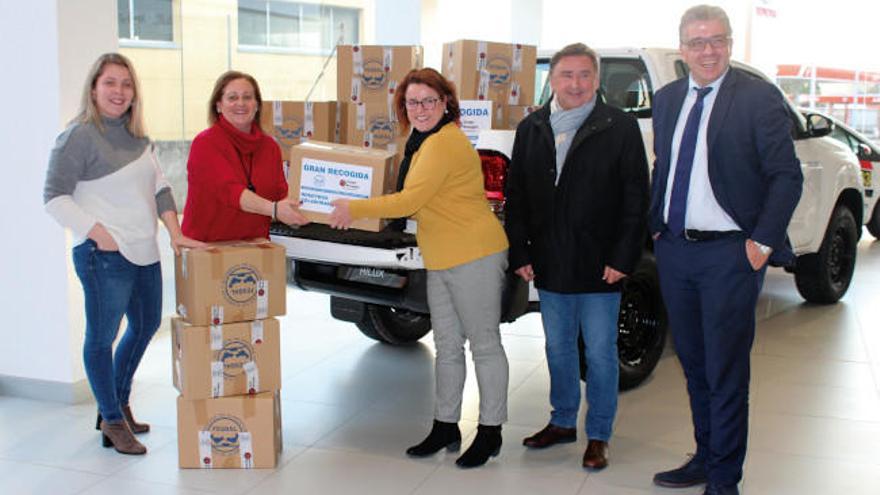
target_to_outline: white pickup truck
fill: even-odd
[[[426,300],[424,267],[413,235],[397,232],[335,231],[324,225],[310,225],[297,229],[275,224],[272,229],[272,241],[285,246],[290,261],[289,282],[302,289],[330,293],[330,311],[335,318],[355,323],[364,335],[389,344],[406,344],[418,340],[430,330],[429,311]],[[803,116],[791,107],[792,133],[805,177],[804,190],[788,232],[797,258],[797,266],[787,268],[794,273],[798,289],[806,300],[819,303],[834,303],[846,292],[852,276],[863,217],[862,185],[858,161],[849,149],[827,136],[834,125],[822,115]],[[665,347],[666,319],[649,244],[645,251],[637,271],[626,278],[619,319],[620,388],[625,389],[639,385],[652,371]],[[676,50],[663,49],[600,50],[601,97],[638,118],[649,158],[652,162],[651,104],[654,90],[686,74],[687,68]],[[503,187],[514,131],[489,131],[480,136],[478,147],[482,159],[487,195],[493,208],[503,221]],[[536,290],[510,274],[503,298],[502,320],[508,322],[538,307]],[[549,58],[539,58],[538,77],[543,81],[547,73]],[[765,79],[758,71],[742,64],[735,65]],[[549,99],[549,87],[545,84],[541,102]]]

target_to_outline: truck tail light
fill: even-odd
[[[499,213],[503,211],[504,203],[504,188],[506,180],[509,161],[505,155],[499,152],[491,150],[478,150],[481,161],[486,196],[494,212]]]

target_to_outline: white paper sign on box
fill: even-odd
[[[304,157],[301,166],[300,198],[302,202],[301,209],[322,213],[330,213],[333,209],[330,203],[334,200],[339,198],[354,199],[369,199],[372,188],[373,171],[371,167],[315,159]]]
[[[460,100],[459,104],[461,113],[461,129],[466,135],[474,146],[476,146],[480,131],[492,128],[492,100]]]

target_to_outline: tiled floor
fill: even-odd
[[[668,349],[652,377],[638,389],[622,394],[609,468],[597,474],[586,473],[579,465],[584,441],[543,451],[528,451],[520,445],[521,438],[547,423],[547,379],[540,320],[533,314],[503,328],[504,343],[511,363],[510,420],[504,428],[505,444],[500,455],[479,470],[457,470],[451,453],[421,460],[407,459],[402,450],[425,435],[432,416],[432,343],[430,337],[411,348],[391,348],[363,338],[352,325],[331,320],[326,296],[290,290],[282,330],[284,455],[277,470],[184,471],[177,468],[175,393],[171,383],[168,331],[157,335],[136,378],[133,410],[154,429],[142,439],[151,451],[144,457],[122,456],[100,446],[99,434],[93,430],[94,404],[70,406],[0,396],[0,494],[265,494],[434,493],[671,494],[700,494],[700,489],[668,490],[651,486],[653,472],[679,464],[693,447],[683,376],[674,354]],[[855,283],[841,303],[825,307],[803,305],[789,276],[777,270],[769,273],[759,307],[760,322],[754,348],[750,442],[742,490],[749,495],[817,494],[880,495],[880,244],[868,237],[861,242]],[[467,384],[462,425],[466,444],[472,439],[477,419],[476,384],[471,373]]]

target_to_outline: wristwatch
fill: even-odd
[[[772,252],[772,248],[769,246],[764,245],[755,241],[752,241],[757,248],[758,248],[761,253],[761,254],[766,256],[770,254]]]

